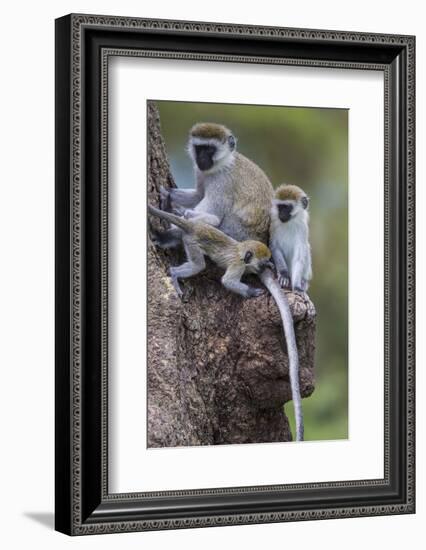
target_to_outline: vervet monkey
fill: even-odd
[[[271,252],[267,246],[259,241],[249,240],[238,242],[214,227],[203,222],[181,218],[171,213],[167,213],[148,204],[148,209],[152,214],[168,221],[181,229],[183,233],[182,238],[187,258],[186,262],[179,266],[170,268],[170,274],[174,286],[178,294],[183,295],[179,284],[178,279],[187,278],[199,273],[207,267],[203,256],[207,256],[220,267],[226,270],[220,282],[229,290],[247,298],[259,296],[264,291],[241,282],[242,275],[251,273],[260,274],[266,267],[273,268],[271,260]]]
[[[186,217],[212,224],[237,241],[252,239],[268,244],[271,205],[274,197],[273,187],[266,175],[255,163],[236,151],[236,139],[228,128],[222,125],[211,123],[197,123],[190,131],[187,150],[193,162],[196,185],[194,190],[174,189],[162,190],[163,205],[169,208],[173,205],[184,207]],[[289,371],[296,422],[296,441],[303,441],[303,420],[299,382],[299,361],[293,321],[287,299],[278,282],[273,276],[272,271],[265,269],[258,275],[273,297],[279,309],[283,324],[289,359]],[[162,247],[175,246],[180,242],[181,234],[180,229],[172,229],[164,234],[156,234],[156,242]]]
[[[270,219],[270,207],[273,196],[273,187],[264,172],[253,162],[236,151],[236,139],[228,128],[218,124],[206,123],[198,123],[190,131],[187,149],[189,155],[193,162],[196,184],[196,189],[162,189],[163,206],[170,208],[170,203],[186,208],[185,217],[196,219],[215,226],[238,241],[253,239],[267,243]],[[173,230],[156,236],[157,243],[162,247],[175,246],[179,243],[180,231]]]
[[[271,210],[271,218],[269,246],[272,252],[280,284],[284,287],[290,287],[294,290],[306,292],[312,277],[311,252],[309,241],[309,216],[308,211],[309,199],[302,189],[294,185],[287,185],[283,184],[276,189]]]

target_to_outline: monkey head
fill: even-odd
[[[245,264],[247,274],[248,273],[260,274],[266,267],[273,269],[273,264],[271,261],[272,254],[269,248],[264,244],[258,241],[248,240],[238,244],[240,260]]]
[[[188,152],[194,164],[201,172],[208,173],[213,173],[229,165],[233,162],[234,153],[236,148],[236,140],[229,129],[222,125],[213,123],[198,123],[191,128],[188,143]]]
[[[302,189],[294,185],[282,184],[275,191],[275,196],[273,200],[272,212],[271,213],[273,217],[277,217],[281,222],[285,223],[296,217],[302,212],[307,210],[309,203],[309,199]]]

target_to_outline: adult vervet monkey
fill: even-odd
[[[191,129],[187,149],[189,155],[193,162],[196,184],[195,189],[162,189],[163,207],[170,208],[170,203],[186,208],[185,217],[192,217],[218,227],[223,232],[240,241],[250,238],[267,243],[269,230],[271,204],[274,194],[271,183],[263,171],[253,162],[236,151],[236,139],[226,127],[217,124],[203,123],[196,125]],[[180,232],[173,230],[157,236],[160,246],[174,246],[179,242]]]

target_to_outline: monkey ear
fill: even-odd
[[[250,251],[247,251],[244,257],[244,263],[246,264],[250,263],[251,260],[253,256],[253,252],[249,250]]]
[[[236,143],[236,141],[233,135],[231,135],[228,137],[228,141],[229,147],[231,151],[234,150]]]
[[[308,207],[309,203],[309,198],[307,196],[303,196],[305,197],[302,197],[301,202],[304,209],[306,209]]]

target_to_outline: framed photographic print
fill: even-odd
[[[411,36],[371,34],[72,14],[56,20],[56,530],[72,535],[413,513],[414,509],[414,239],[415,39]]]

